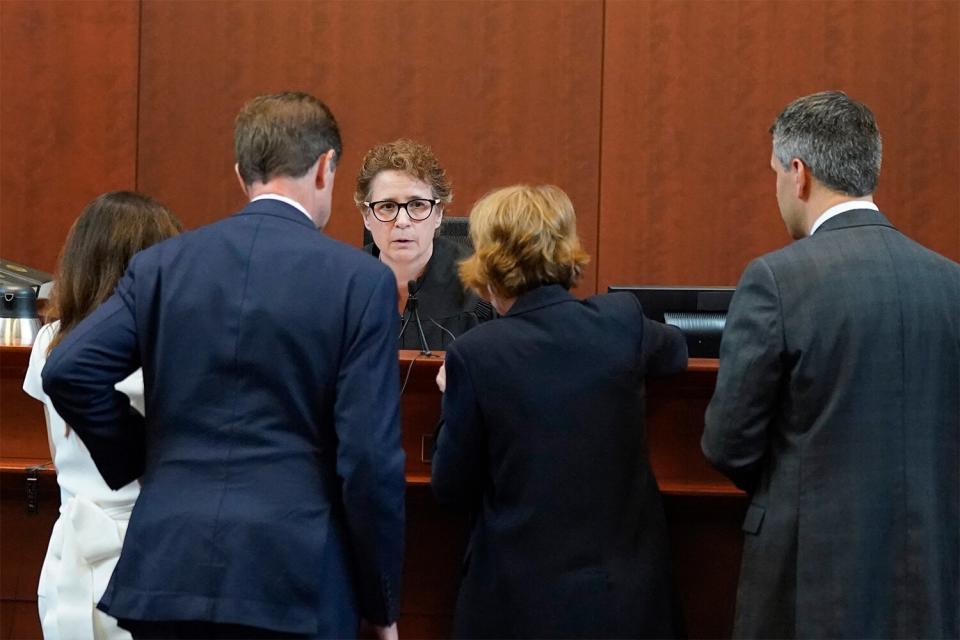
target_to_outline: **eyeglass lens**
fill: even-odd
[[[434,206],[432,201],[425,199],[414,199],[404,203],[399,203],[391,201],[381,201],[372,204],[373,211],[377,218],[383,221],[390,221],[397,217],[401,208],[406,210],[408,215],[411,219],[419,221],[429,217]]]

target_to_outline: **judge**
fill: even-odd
[[[493,315],[491,306],[462,285],[457,275],[457,263],[470,255],[469,247],[437,236],[445,210],[452,200],[452,189],[445,172],[428,146],[403,139],[374,147],[364,156],[354,198],[374,241],[364,249],[381,260],[396,276],[398,296],[398,312],[401,316],[400,349],[420,349],[422,346],[408,283],[413,282],[426,345],[431,349],[445,349],[455,338]]]

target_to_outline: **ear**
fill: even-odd
[[[318,158],[317,165],[317,171],[315,179],[315,185],[318,190],[322,190],[326,187],[328,182],[332,182],[333,177],[335,172],[334,151],[331,149]]]
[[[444,211],[443,207],[444,207],[443,203],[438,205],[437,211],[435,215],[436,220],[435,225],[435,229],[439,229],[442,221]]]
[[[238,163],[235,163],[234,168],[235,174],[238,180],[241,190],[248,199],[249,197],[248,185],[245,182],[240,173]]]
[[[812,175],[802,160],[795,158],[791,162],[791,167],[795,172],[794,183],[795,197],[801,200],[808,200],[811,186]]]
[[[370,220],[370,215],[365,212],[361,212],[361,216],[365,227],[372,232],[372,228]]]

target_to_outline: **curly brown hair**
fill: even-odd
[[[448,205],[453,199],[452,186],[439,162],[429,146],[407,139],[399,139],[392,142],[378,145],[369,150],[364,157],[358,177],[354,197],[355,204],[363,211],[365,207],[362,202],[369,201],[372,180],[382,171],[395,170],[404,172],[431,186],[433,197]]]

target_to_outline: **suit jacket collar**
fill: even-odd
[[[317,227],[300,211],[294,207],[281,201],[273,199],[262,199],[254,202],[250,202],[240,211],[234,214],[238,216],[251,215],[267,215],[282,218],[300,224],[316,231]]]
[[[577,300],[568,290],[561,285],[557,284],[540,286],[519,296],[505,316],[511,316],[518,315],[548,306],[564,302]]]
[[[895,228],[889,220],[879,212],[871,209],[856,209],[841,213],[829,219],[821,225],[811,237],[815,237],[818,233],[848,228],[867,226],[883,226]]]

